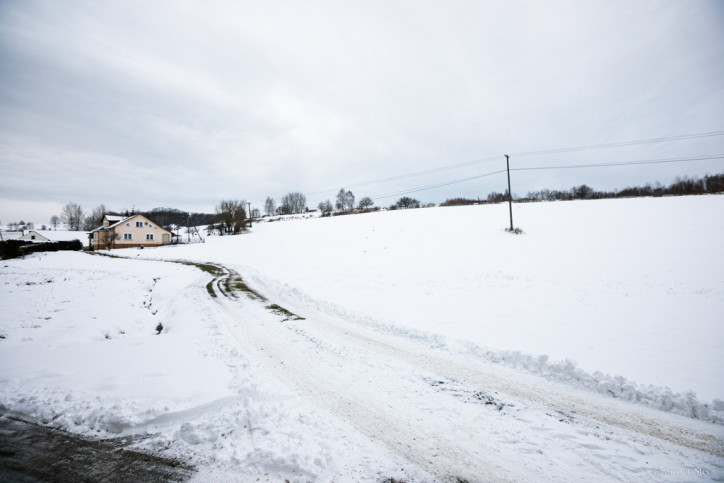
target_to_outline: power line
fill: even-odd
[[[539,155],[602,149],[675,141],[712,137],[724,135],[724,131],[713,131],[709,132],[689,134],[627,141],[601,144],[539,150],[512,154],[511,157],[523,157]],[[483,164],[495,161],[500,159],[502,155],[497,155],[471,161],[438,167],[389,177],[373,179],[358,183],[346,185],[349,188],[354,188],[425,175],[479,164]],[[321,190],[304,193],[309,196],[325,193],[331,193],[337,191],[337,187],[333,189]],[[463,181],[455,181],[454,183]]]
[[[498,170],[500,171],[491,172],[483,174],[438,184],[406,190],[388,194],[375,196],[374,199],[381,199],[428,190],[451,185],[473,180],[502,173],[507,170]]]
[[[568,152],[601,149],[616,147],[620,147],[645,144],[651,144],[655,143],[691,139],[720,136],[724,135],[724,131],[712,131],[714,132],[701,133],[685,135],[673,136],[631,141],[610,143],[594,145],[572,147],[551,149],[532,151],[520,153],[516,153],[510,156],[520,157]]]
[[[550,166],[511,168],[511,171],[546,170],[555,169],[585,168],[598,167],[625,166],[651,164],[671,163],[680,162],[719,159],[724,159],[724,154],[718,155],[678,158],[659,159],[624,162],[595,163],[589,164],[566,165]]]
[[[402,179],[440,172],[446,170],[478,164],[482,164],[494,161],[499,159],[499,156],[492,156],[487,158],[451,165],[436,168],[389,177],[376,179],[354,184],[347,185],[348,188],[352,188]],[[337,187],[333,189],[315,191],[313,192],[305,193],[305,195],[312,195],[337,191]]]
[[[654,164],[684,162],[719,159],[724,159],[724,154],[711,155],[691,157],[673,158],[645,160],[622,162],[599,163],[570,165],[512,168],[509,170],[513,171],[543,170],[558,169],[585,168],[600,167],[610,167]],[[399,191],[398,192],[372,197],[375,199],[382,199],[424,191],[469,181],[502,173],[507,170],[501,170],[455,180],[443,183]]]

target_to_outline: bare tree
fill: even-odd
[[[412,208],[419,208],[421,203],[417,200],[409,197],[402,197],[397,201],[395,206],[399,208],[407,209]]]
[[[50,219],[50,224],[53,228],[55,230],[57,229],[57,225],[61,222],[60,218],[56,215],[53,215]]]
[[[274,215],[276,211],[276,208],[274,199],[270,197],[267,197],[264,206],[265,213],[269,216]]]
[[[369,197],[363,197],[359,202],[358,206],[360,210],[366,210],[370,208],[374,204],[373,200]]]
[[[343,187],[337,194],[335,207],[339,210],[354,210],[354,205],[355,197],[351,191],[345,191]]]
[[[105,204],[101,204],[93,209],[88,217],[85,218],[84,225],[84,229],[88,231],[92,230],[102,225],[103,221],[103,218],[108,211],[104,205]]]
[[[324,216],[325,216],[332,212],[333,208],[332,204],[331,204],[330,200],[326,200],[326,201],[321,202],[318,204],[318,208],[322,214]]]
[[[336,201],[335,205],[336,209],[340,210],[344,210],[346,205],[346,193],[343,187],[339,191],[336,196]]]
[[[289,193],[282,198],[281,209],[282,213],[285,214],[302,213],[306,208],[306,198],[304,194],[297,192]]]
[[[222,200],[216,207],[216,212],[221,220],[218,227],[221,235],[226,234],[237,234],[242,231],[246,217],[247,219],[245,208],[246,202],[242,200]]]
[[[80,231],[83,224],[84,216],[83,211],[80,205],[69,201],[62,209],[60,220],[65,223],[70,231]]]
[[[103,241],[105,244],[107,249],[109,250],[114,247],[113,246],[115,240],[119,238],[119,234],[114,231],[109,231],[104,233]]]

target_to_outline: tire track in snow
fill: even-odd
[[[682,460],[690,458],[689,449],[706,453],[719,458],[724,455],[720,428],[706,423],[613,400],[509,369],[432,350],[406,340],[373,332],[322,313],[314,313],[304,324],[305,337],[311,341],[325,340],[327,345],[346,347],[334,353],[362,352],[368,360],[391,360],[403,371],[420,370],[496,394],[526,405],[526,410],[544,411],[549,417],[575,420],[581,434],[615,433],[627,445],[635,444],[653,448],[664,453],[678,452]],[[460,443],[463,434],[470,439],[470,423],[464,419],[439,418],[432,412],[422,413],[409,407],[390,405],[388,394],[377,400],[367,392],[362,400],[347,392],[345,375],[333,374],[329,365],[315,361],[317,353],[310,357],[282,341],[277,327],[269,324],[267,315],[222,289],[226,298],[218,301],[226,308],[234,334],[241,344],[264,355],[267,368],[337,416],[351,422],[364,434],[378,440],[427,471],[444,479],[473,478],[519,480],[533,475],[517,467],[516,463],[496,448],[495,444],[472,447]],[[589,453],[600,445],[581,442],[577,449],[580,457],[592,464]],[[248,299],[267,301],[256,292]],[[237,272],[224,268],[229,277],[238,276]],[[524,418],[512,416],[525,424],[532,424]],[[604,474],[616,476],[615,467],[613,473],[602,469]],[[244,318],[243,326],[236,321],[242,314]],[[440,427],[445,427],[450,436],[445,436]],[[551,437],[575,438],[564,434]]]
[[[603,397],[510,369],[426,347],[403,337],[386,335],[339,318],[284,299],[284,305],[309,317],[303,324],[280,324],[279,315],[271,306],[292,314],[278,305],[268,306],[266,298],[246,285],[237,272],[216,263],[210,271],[195,263],[175,261],[198,266],[216,275],[206,290],[224,307],[228,325],[241,346],[270,372],[330,413],[353,424],[361,433],[386,444],[389,448],[438,478],[453,481],[457,479],[517,480],[534,478],[541,467],[512,460],[511,455],[541,453],[536,444],[546,446],[554,443],[574,455],[575,463],[561,463],[560,471],[574,465],[587,467],[609,477],[620,478],[622,474],[646,471],[628,463],[625,455],[612,462],[611,455],[621,450],[642,453],[641,448],[650,448],[682,464],[702,457],[691,451],[707,453],[715,458],[704,458],[705,463],[721,469],[724,444],[720,429],[709,424]],[[511,400],[521,413],[503,411],[502,423],[481,410],[470,411],[465,416],[441,414],[450,408],[443,403],[426,411],[413,404],[416,397],[435,406],[445,394],[430,388],[420,377],[411,382],[410,375],[420,376],[420,371],[476,389],[484,388],[487,394],[496,393],[506,401]],[[378,395],[374,384],[361,391],[354,391],[355,379],[369,376],[395,379],[405,390]],[[534,412],[546,414],[552,421],[576,425],[578,435],[551,427],[537,428],[539,422],[527,415]],[[499,449],[501,437],[511,425],[521,437],[513,437],[507,452]],[[532,444],[524,441],[529,433],[542,434]],[[580,475],[563,478],[558,474],[555,479],[577,481]],[[490,432],[489,443],[476,432]],[[309,356],[310,343],[320,349]],[[607,455],[595,453],[613,446]],[[471,424],[475,418],[481,418],[482,424]],[[365,360],[369,367],[358,365]],[[349,373],[361,369],[361,374]]]
[[[417,367],[426,367],[431,371],[450,378],[513,396],[546,407],[555,412],[576,412],[579,417],[586,417],[595,422],[622,428],[631,431],[633,435],[641,434],[720,457],[724,457],[724,429],[720,425],[629,403],[625,400],[613,399],[556,381],[547,380],[537,376],[470,357],[430,348],[396,334],[384,334],[310,307],[306,306],[295,310],[313,312],[314,316],[309,317],[311,323],[321,324],[325,332],[334,332],[338,335],[376,346],[386,354],[405,359]],[[284,300],[285,304],[294,307],[294,301]],[[501,373],[508,374],[506,378],[501,377]]]

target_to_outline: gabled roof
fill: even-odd
[[[128,220],[138,215],[133,215],[128,217],[124,217],[116,215],[104,215],[104,218],[108,219],[109,222],[115,222],[108,226],[102,226],[90,231],[90,233],[101,231],[105,231],[113,228],[120,225]]]
[[[87,232],[83,231],[73,231],[61,230],[57,231],[45,230],[36,230],[36,234],[37,233],[47,238],[52,241],[71,241],[77,239],[83,239]]]
[[[41,234],[34,230],[29,230],[28,232],[23,234],[19,239],[37,242],[51,241],[49,238]],[[40,237],[38,238],[32,238],[34,237]]]

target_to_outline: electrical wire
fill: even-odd
[[[415,172],[390,177],[371,180],[354,184],[347,185],[348,188],[353,188],[397,180],[429,174],[472,165],[488,163],[500,159],[500,156],[496,155],[487,158],[451,165]],[[333,189],[316,191],[305,193],[305,195],[312,195],[332,192],[337,191],[337,187]]]
[[[724,135],[724,131],[712,131],[708,132],[644,139],[593,145],[578,146],[531,151],[511,154],[510,157],[524,157],[548,154],[552,154],[611,148],[685,140],[720,136]],[[414,177],[441,172],[453,169],[492,162],[501,159],[504,155],[497,155],[476,160],[444,166],[421,171],[407,173],[390,177],[373,179],[358,183],[346,185],[349,188],[354,188]],[[305,193],[306,197],[325,193],[331,193],[336,192],[338,188],[321,190]],[[451,184],[462,182],[463,181],[456,181]]]
[[[503,173],[507,170],[498,170],[500,171],[491,172],[483,174],[438,184],[434,185],[416,188],[411,189],[388,194],[380,195],[373,197],[375,199],[382,199],[428,190],[451,185],[482,178],[490,176],[497,174]]]
[[[551,149],[533,151],[511,154],[510,156],[520,157],[569,152],[600,149],[638,145],[672,141],[719,136],[724,135],[724,131],[712,131],[712,132],[682,135],[656,138],[603,144]]]
[[[711,155],[691,157],[671,158],[620,162],[598,163],[571,165],[547,166],[525,167],[511,168],[510,171],[547,170],[556,169],[590,168],[597,167],[614,167],[653,164],[684,162],[719,159],[724,159],[724,154]],[[376,196],[372,199],[382,199],[420,192],[473,180],[506,172],[504,168],[503,170],[491,172],[433,185],[403,190],[393,193]]]
[[[696,157],[676,158],[645,160],[626,162],[619,162],[599,163],[585,164],[569,165],[547,166],[525,167],[510,168],[510,171],[546,170],[555,169],[585,168],[598,167],[625,166],[637,165],[654,164],[669,163],[718,159],[724,159],[724,154],[718,154],[720,155],[702,156]]]

